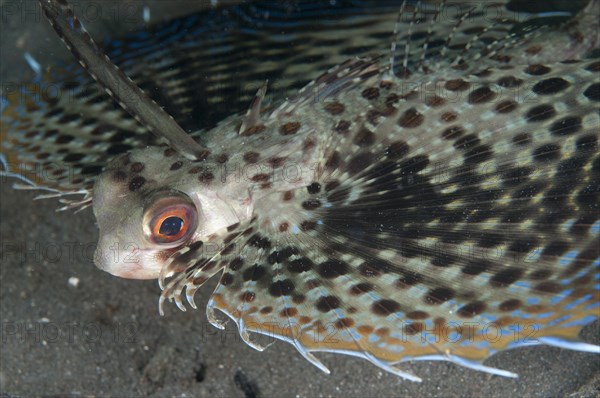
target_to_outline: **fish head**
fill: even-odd
[[[252,212],[252,201],[249,197],[237,198],[235,183],[220,180],[217,168],[205,161],[190,161],[170,148],[160,147],[149,147],[120,156],[110,163],[96,181],[93,190],[93,208],[99,229],[99,240],[95,254],[95,264],[101,269],[119,277],[135,279],[157,279],[162,269],[187,247],[211,241],[215,256],[218,252],[218,242],[226,235],[227,227],[239,223]]]

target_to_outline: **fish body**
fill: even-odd
[[[359,356],[390,372],[415,381],[419,378],[396,367],[400,362],[423,359],[444,360],[499,375],[514,376],[511,372],[487,367],[481,363],[492,354],[510,348],[542,343],[593,352],[599,347],[575,341],[581,328],[598,317],[600,255],[597,242],[599,233],[598,208],[599,60],[587,50],[597,47],[597,24],[584,22],[584,27],[596,33],[577,51],[570,45],[572,32],[560,32],[550,45],[565,58],[551,59],[550,54],[530,49],[544,46],[544,27],[520,34],[511,31],[515,23],[501,19],[483,28],[474,11],[441,27],[415,21],[437,21],[437,11],[420,17],[417,9],[407,27],[405,52],[391,64],[386,54],[351,58],[320,75],[294,96],[268,110],[262,107],[268,85],[261,87],[245,115],[233,115],[197,137],[207,152],[194,160],[166,145],[132,150],[112,160],[95,180],[91,200],[100,231],[95,264],[113,274],[129,278],[158,279],[163,290],[160,303],[173,299],[179,307],[194,306],[194,293],[214,275],[221,279],[206,308],[209,321],[222,328],[214,309],[234,320],[244,341],[258,350],[265,349],[251,338],[251,333],[265,334],[292,343],[307,360],[326,371],[312,352],[325,351]]]

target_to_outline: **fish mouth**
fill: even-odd
[[[135,266],[131,267],[122,267],[118,269],[102,269],[112,275],[122,278],[127,279],[149,280],[158,278],[158,273],[151,269],[146,268],[142,266]]]
[[[113,248],[112,250],[102,250],[102,246],[98,246],[95,253],[95,264],[98,268],[115,276],[126,279],[138,279],[142,280],[157,279],[160,273],[161,266],[152,261],[144,261],[151,260],[152,257],[147,255],[146,250],[135,248],[128,250],[118,250]]]

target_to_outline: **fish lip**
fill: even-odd
[[[97,247],[95,255],[95,265],[100,269],[114,276],[126,279],[137,279],[142,280],[157,279],[160,272],[160,266],[150,263],[144,261],[144,253],[147,251],[136,247],[132,250],[126,250],[110,251],[105,254],[101,251],[101,246]]]
[[[135,266],[137,267],[124,268],[122,267],[117,270],[109,269],[111,270],[103,269],[103,270],[111,274],[111,275],[126,279],[147,280],[158,279],[158,274],[154,270],[150,270],[141,266]]]

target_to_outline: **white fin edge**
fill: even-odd
[[[600,346],[593,344],[582,342],[574,341],[570,341],[554,337],[539,337],[538,339],[540,343],[551,346],[572,350],[591,353],[600,354]]]

